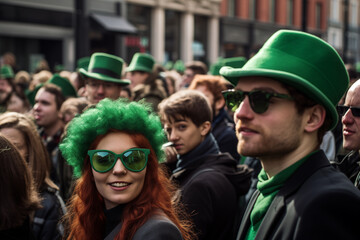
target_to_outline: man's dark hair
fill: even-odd
[[[65,98],[62,92],[61,88],[54,84],[50,83],[45,83],[43,87],[40,87],[45,91],[50,93],[54,95],[55,97],[56,104],[57,108],[57,110],[60,110],[61,106],[65,100]]]

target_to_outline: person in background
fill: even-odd
[[[79,71],[80,75],[85,79],[85,92],[84,94],[89,102],[92,104],[96,104],[101,100],[105,98],[109,98],[114,100],[120,98],[120,93],[122,86],[130,85],[130,81],[126,79],[123,79],[122,74],[124,63],[122,59],[116,56],[110,54],[104,53],[95,53],[91,56],[87,71],[85,68],[80,68]]]
[[[185,69],[183,74],[182,77],[182,81],[180,84],[180,89],[188,88],[196,74],[207,74],[208,69],[207,68],[206,64],[200,61],[190,61],[185,65]]]
[[[225,82],[220,76],[202,75],[197,75],[195,76],[188,89],[191,89],[201,91],[208,99],[211,105],[213,114],[212,129],[211,131],[215,138],[221,152],[225,153],[226,152],[230,153],[234,159],[240,161],[240,156],[236,150],[237,142],[237,138],[235,132],[235,125],[233,121],[227,113],[225,109],[225,101],[223,97],[221,92],[227,89]]]
[[[33,115],[36,124],[39,128],[39,133],[42,139],[52,161],[51,174],[51,178],[57,185],[59,181],[56,172],[58,168],[58,158],[57,160],[58,145],[60,141],[60,138],[63,132],[64,125],[60,111],[61,106],[65,100],[61,88],[51,83],[47,83],[38,90],[35,97],[35,104],[33,108]]]
[[[147,102],[150,103],[154,111],[156,111],[158,105],[162,100],[168,96],[166,88],[163,80],[160,76],[157,70],[154,58],[150,55],[145,53],[135,53],[129,65],[126,69],[126,74],[127,78],[131,81],[130,88],[133,93],[133,100],[136,101],[143,99]]]
[[[36,239],[61,239],[64,232],[63,226],[60,220],[65,213],[66,209],[63,200],[59,194],[59,189],[50,178],[50,169],[51,163],[46,149],[38,133],[35,125],[32,120],[23,114],[12,112],[7,112],[0,115],[0,133],[7,137],[17,148],[19,150],[20,154],[27,162],[31,170],[35,183],[36,189],[40,194],[42,207],[35,212],[33,224],[33,229]]]
[[[129,102],[125,99],[112,100],[104,99],[92,108],[88,108],[85,112],[71,121],[69,125],[64,139],[60,146],[63,156],[74,169],[75,176],[79,177],[69,207],[69,213],[66,218],[69,223],[69,232],[68,239],[131,239],[135,240],[150,239],[193,239],[190,234],[189,225],[178,218],[179,210],[171,201],[172,193],[172,187],[157,162],[163,160],[163,154],[161,147],[165,139],[158,116],[151,111],[150,107],[136,102]]]
[[[0,192],[0,239],[29,240],[36,240],[31,227],[33,220],[34,212],[41,207],[39,194],[36,190],[35,184],[27,164],[20,154],[16,147],[8,140],[4,136],[0,134],[0,179],[1,183]]]
[[[31,106],[29,101],[23,91],[22,91],[17,88],[15,88],[12,92],[6,106],[6,110],[12,112],[16,112],[30,115],[29,111],[31,110]]]
[[[14,89],[13,79],[14,77],[14,73],[12,69],[9,65],[3,65],[0,70],[0,113],[2,113],[6,111],[6,106],[11,96],[11,94]]]
[[[175,166],[171,168],[171,164],[166,165],[172,169],[171,179],[179,188],[178,200],[182,202],[186,210],[191,216],[194,223],[194,229],[199,239],[215,240],[226,239],[233,239],[234,235],[234,230],[237,229],[239,222],[236,213],[240,214],[241,210],[245,207],[241,202],[241,197],[248,191],[250,184],[251,171],[243,166],[239,171],[237,167],[238,161],[232,158],[229,153],[220,153],[217,143],[211,132],[212,110],[209,102],[204,94],[199,91],[193,90],[180,90],[161,102],[159,106],[159,113],[166,133],[169,141],[173,143],[173,147],[176,149],[178,158]]]
[[[351,85],[346,95],[344,105],[340,105],[337,107],[340,115],[342,117],[341,120],[343,127],[343,148],[349,152],[344,156],[338,155],[337,161],[333,162],[334,166],[338,168],[342,172],[352,181],[359,190],[360,188],[360,164],[359,166],[360,159],[359,155],[360,145],[360,79]]]
[[[241,155],[260,158],[262,166],[258,179],[257,189],[253,194],[245,211],[240,227],[237,239],[359,239],[360,229],[356,220],[360,211],[360,193],[344,175],[331,166],[325,154],[319,147],[325,133],[337,124],[338,114],[335,107],[347,88],[349,82],[348,75],[343,62],[336,50],[323,40],[313,35],[299,31],[279,30],[270,37],[256,55],[249,60],[242,68],[223,67],[220,71],[221,75],[234,85],[234,89],[228,90],[223,93],[230,109],[235,111],[234,115],[239,143],[237,149]]]

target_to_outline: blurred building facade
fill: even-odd
[[[101,51],[121,56],[128,63],[135,52],[147,52],[153,55],[159,63],[181,59],[185,62],[190,60],[197,59],[206,62],[213,62],[217,59],[219,51],[219,34],[220,0],[60,0],[0,0],[0,55],[9,50],[16,54],[19,65],[28,70],[34,69],[34,64],[43,58],[49,61],[49,65],[63,64],[66,69],[74,69],[77,59]]]
[[[336,48],[341,56],[344,56],[344,39],[347,40],[348,52],[347,50],[348,61],[359,61],[359,0],[263,0],[223,0],[221,4],[221,40],[220,55],[227,57],[234,55],[241,55],[249,57],[259,49],[269,36],[279,29],[286,29],[303,30],[316,35],[327,41]],[[349,5],[349,10],[347,18],[349,22],[345,23],[345,4],[347,1]],[[347,25],[347,33],[343,33]],[[306,11],[302,12],[304,4]]]
[[[120,56],[128,63],[135,52],[146,52],[152,54],[159,64],[180,59],[186,62],[194,59],[203,61],[208,64],[215,62],[218,57],[244,56],[250,58],[274,32],[280,29],[304,30],[322,38],[332,45],[350,62],[360,61],[359,50],[359,0],[60,0],[0,0],[0,55],[8,51],[15,53],[19,67],[29,71],[33,70],[40,59],[46,59],[52,68],[58,64],[63,64],[65,69],[72,70],[76,68],[76,59],[85,56],[89,56],[94,52],[106,52]],[[306,11],[302,10],[305,3]]]

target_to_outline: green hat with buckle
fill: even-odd
[[[149,73],[153,71],[153,69],[155,62],[154,58],[150,55],[145,53],[135,53],[129,65],[126,70],[127,72],[138,71],[148,72]]]
[[[129,85],[131,80],[122,79],[123,61],[120,57],[105,53],[94,53],[91,57],[89,62],[88,69],[82,68],[79,69],[80,74],[87,77],[104,81],[117,83],[121,85]]]
[[[0,74],[0,78],[3,79],[14,78],[14,76],[15,76],[13,71],[10,65],[4,65],[1,67]]]
[[[325,107],[328,115],[332,120],[331,129],[337,124],[338,116],[335,106],[348,88],[349,82],[348,74],[342,59],[334,48],[323,40],[318,37],[304,32],[288,30],[280,30],[270,37],[256,55],[249,60],[242,68],[222,67],[219,73],[234,86],[243,78],[257,76],[272,78],[295,88],[311,99]]]

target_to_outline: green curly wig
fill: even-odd
[[[82,171],[85,157],[91,144],[98,135],[106,134],[109,129],[126,130],[143,134],[149,141],[157,156],[159,162],[164,161],[164,153],[161,147],[166,138],[162,129],[161,123],[158,115],[152,112],[150,106],[143,102],[129,102],[123,99],[114,100],[104,99],[97,104],[94,108],[89,108],[82,114],[71,121],[69,125],[65,136],[59,147],[63,156],[74,169],[74,175],[80,178]]]

